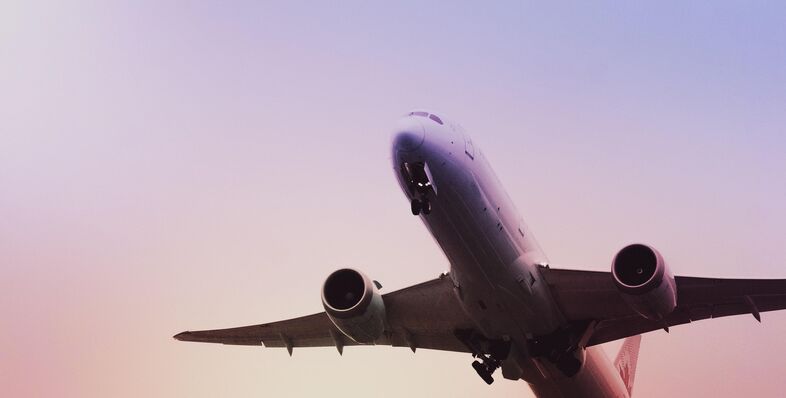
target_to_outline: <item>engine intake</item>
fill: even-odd
[[[356,270],[347,268],[338,270],[329,275],[322,288],[322,298],[323,306],[329,318],[340,331],[348,337],[361,344],[371,344],[384,333],[386,322],[386,316],[384,302],[376,286],[367,276]]]
[[[649,319],[660,320],[672,313],[677,304],[677,291],[675,281],[666,263],[658,251],[648,245],[640,244],[632,244],[619,251],[612,262],[612,273],[615,284],[625,301],[639,314]]]
[[[324,285],[324,297],[326,305],[330,306],[334,311],[340,314],[344,311],[347,311],[358,305],[363,298],[370,298],[370,296],[364,297],[365,289],[366,288],[363,277],[360,273],[350,269],[342,269],[331,274],[326,281]]]

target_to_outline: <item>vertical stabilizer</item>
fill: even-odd
[[[630,395],[632,395],[633,386],[635,378],[636,368],[641,339],[641,335],[637,335],[626,338],[614,362],[615,367],[618,371]]]

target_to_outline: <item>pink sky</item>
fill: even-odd
[[[0,317],[0,395],[9,397],[268,396],[452,396],[459,397],[532,396],[524,382],[501,381],[488,388],[473,372],[469,355],[377,347],[348,348],[340,358],[333,348],[287,351],[178,343],[170,337],[181,330],[260,323],[320,311],[319,286],[332,270],[346,265],[362,269],[390,291],[432,278],[449,266],[398,190],[388,160],[389,130],[396,118],[414,107],[428,107],[463,124],[483,149],[555,267],[607,270],[615,252],[633,240],[652,244],[664,254],[676,275],[786,278],[786,112],[786,11],[780,4],[714,4],[711,8],[602,5],[528,6],[515,3],[482,6],[360,3],[339,6],[234,4],[109,6],[100,3],[44,4],[11,1],[0,5]],[[786,313],[765,313],[761,325],[749,316],[706,321],[644,336],[636,382],[636,396],[779,396],[786,387]]]

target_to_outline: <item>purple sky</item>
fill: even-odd
[[[102,2],[8,2],[0,4],[0,320],[0,395],[37,397],[240,396],[443,396],[468,397],[531,396],[525,383],[501,381],[488,388],[473,372],[469,355],[377,347],[348,348],[340,358],[333,348],[287,351],[177,343],[170,336],[185,329],[240,326],[321,311],[318,288],[332,270],[349,265],[363,270],[390,291],[431,278],[449,266],[400,193],[388,161],[389,130],[400,114],[424,106],[462,124],[483,149],[555,267],[607,270],[615,252],[633,240],[652,244],[664,254],[676,275],[786,278],[786,7],[778,2],[713,2],[711,6],[668,4],[446,4],[346,2],[341,5],[248,3],[107,5]],[[786,387],[786,313],[765,313],[761,326],[748,316],[706,321],[644,336],[636,382],[637,396],[780,396]],[[612,358],[619,344],[607,348]]]

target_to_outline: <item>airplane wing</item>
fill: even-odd
[[[786,309],[786,279],[728,279],[685,277],[679,276],[675,277],[677,288],[677,308],[662,322],[652,321],[639,315],[626,304],[615,286],[610,272],[566,270],[543,268],[542,273],[551,290],[553,296],[569,321],[597,321],[595,328],[587,346],[595,345],[664,328],[688,323],[699,320],[743,314],[748,314],[760,321],[760,312]]]
[[[462,352],[471,352],[454,334],[454,330],[475,328],[472,323],[462,310],[454,293],[451,279],[445,275],[439,278],[383,295],[388,321],[387,332],[374,344],[406,347],[410,347],[413,351],[417,348]],[[293,347],[336,347],[341,354],[344,346],[360,345],[339,331],[324,312],[292,319],[263,324],[224,329],[182,332],[174,336],[176,340],[237,345],[262,345],[266,347],[286,347],[291,355]]]

